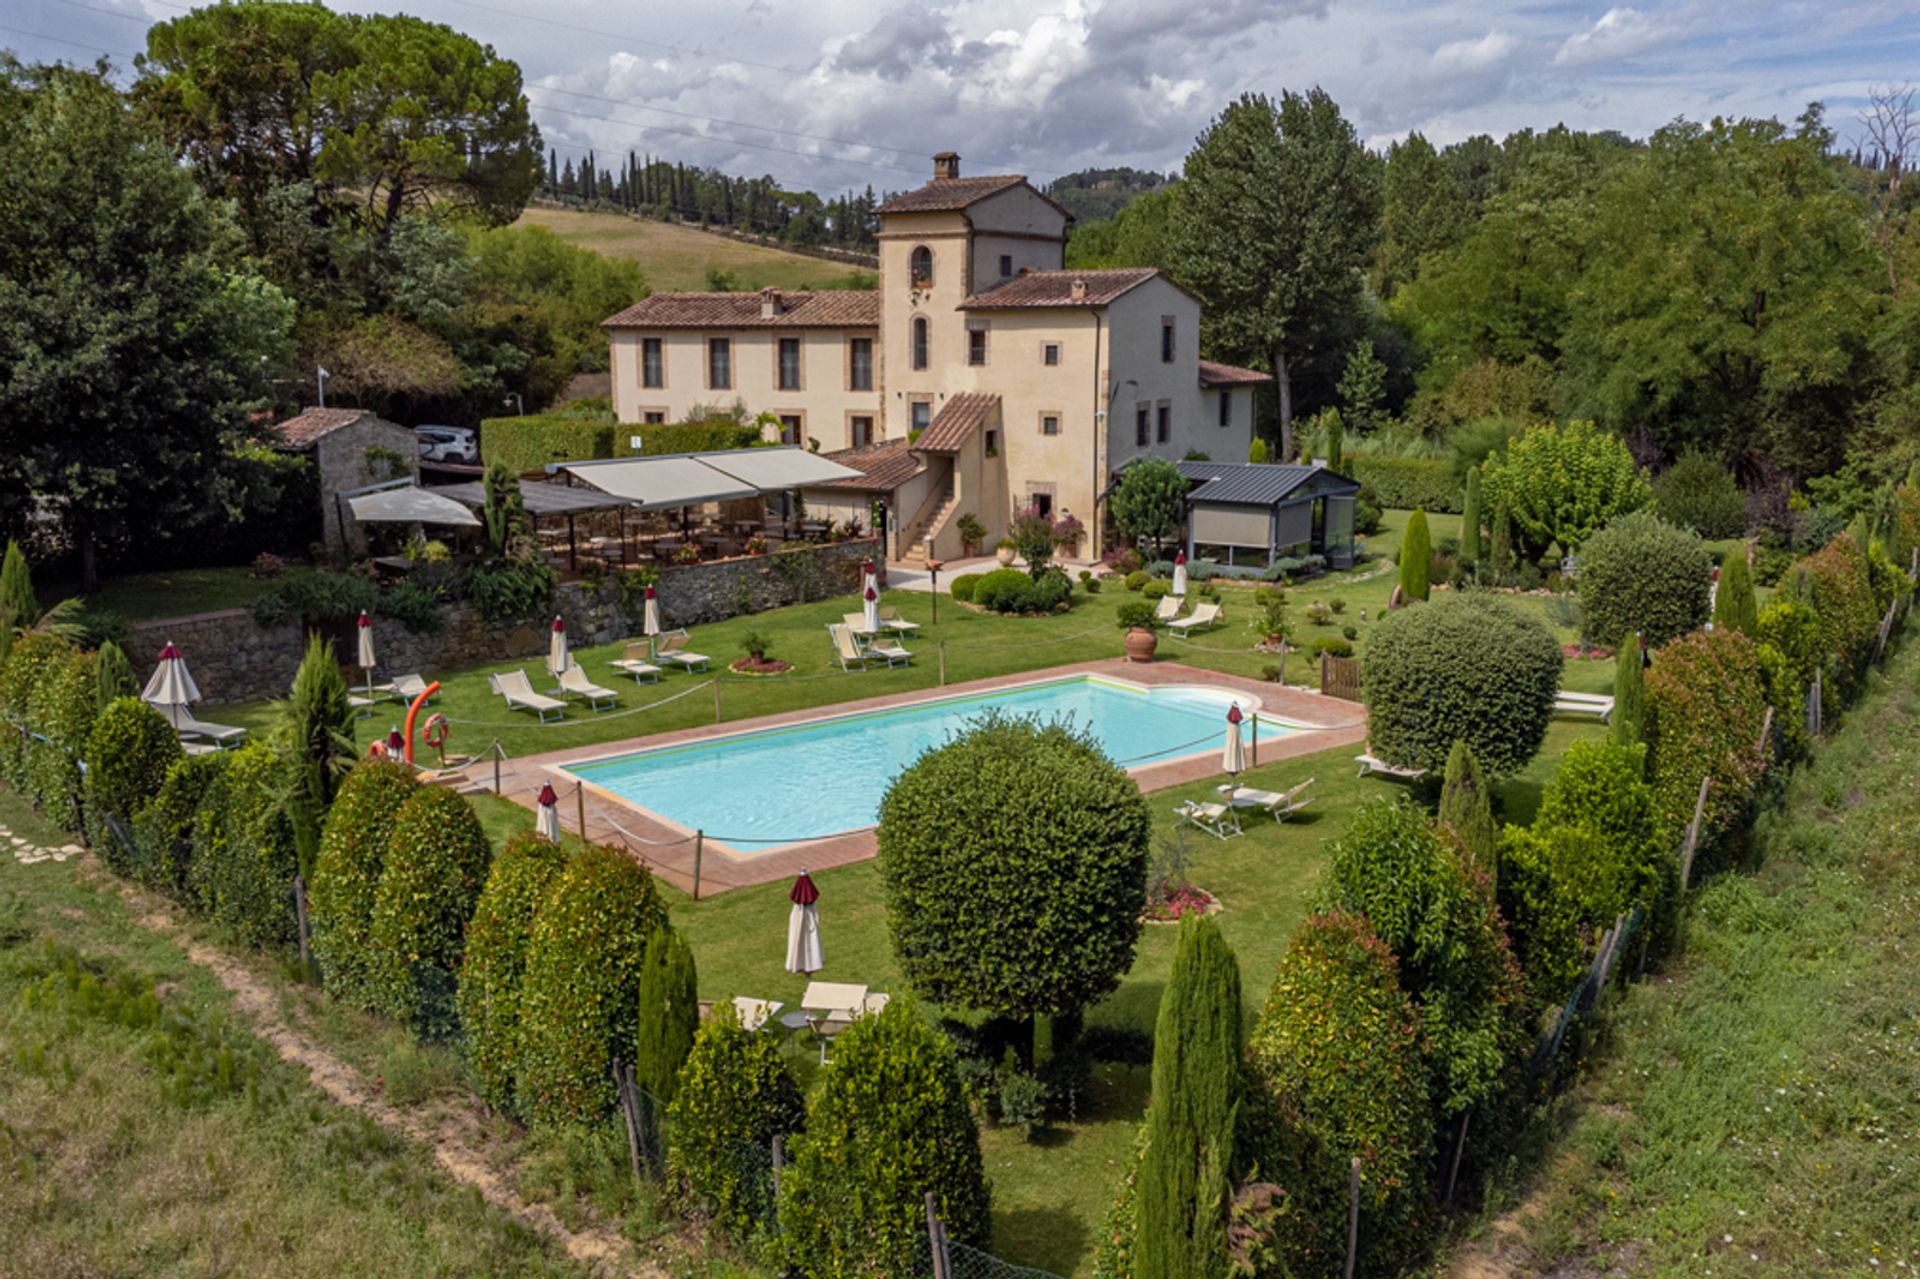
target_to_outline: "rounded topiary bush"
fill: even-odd
[[[960,574],[953,578],[950,585],[950,594],[953,599],[960,602],[971,602],[978,585],[984,574]]]
[[[71,645],[48,633],[30,632],[17,638],[0,668],[0,729],[0,777],[18,789],[26,792],[29,786],[27,741],[17,727],[29,723],[29,700],[45,668],[71,653]]]
[[[231,758],[227,751],[179,757],[169,767],[155,797],[140,810],[133,823],[141,862],[136,871],[141,882],[184,903],[193,903],[190,876],[197,818],[208,794],[215,788]]]
[[[1583,636],[1590,642],[1618,649],[1638,632],[1649,646],[1658,646],[1700,627],[1708,619],[1713,557],[1698,535],[1648,512],[1636,512],[1615,520],[1582,544],[1578,559],[1578,592]]]
[[[772,1182],[762,1173],[774,1138],[800,1132],[805,1122],[804,1103],[797,1081],[783,1060],[777,1036],[744,1030],[734,1006],[721,1004],[697,1032],[669,1112],[668,1180],[680,1207],[704,1215],[730,1238],[742,1241],[773,1220]]]
[[[917,1273],[926,1230],[924,1196],[932,1192],[939,1218],[954,1241],[985,1248],[990,1238],[990,1194],[983,1168],[978,1134],[949,1042],[923,1021],[910,1000],[895,999],[880,1015],[860,1018],[836,1040],[833,1062],[808,1113],[805,1132],[792,1140],[792,1162],[783,1179],[779,1221],[789,1263],[810,1276],[890,1278]]]
[[[89,841],[108,866],[123,874],[132,873],[134,860],[106,828],[109,817],[122,825],[129,836],[143,809],[160,796],[172,767],[185,756],[176,732],[163,715],[135,697],[123,697],[108,704],[94,722],[83,752],[87,763],[86,806]]]
[[[478,1077],[483,1098],[496,1110],[518,1110],[515,1086],[523,980],[533,921],[543,900],[564,871],[567,856],[559,846],[530,830],[515,834],[495,858],[467,929],[458,994],[468,1056]]]
[[[81,803],[83,780],[80,764],[97,710],[95,663],[91,654],[70,649],[43,665],[29,693],[26,725],[35,736],[27,744],[28,791],[45,816],[63,829],[76,831],[82,827]]]
[[[1005,568],[988,573],[975,586],[972,599],[975,604],[990,611],[1005,614],[1049,612],[1068,600],[1071,594],[1071,579],[1058,567],[1049,567],[1034,577],[1019,569]]]
[[[1759,740],[1766,708],[1764,678],[1756,644],[1738,632],[1702,631],[1682,638],[1660,650],[1645,680],[1648,771],[1667,840],[1675,843],[1693,814],[1702,777],[1711,777],[1702,829],[1703,846],[1730,829],[1744,812],[1767,761]]]
[[[668,920],[650,873],[619,849],[591,844],[571,859],[536,913],[529,945],[520,1018],[519,1096],[529,1118],[543,1124],[595,1119],[615,1105],[610,1060],[628,1055],[636,1032],[638,984],[647,938]]]
[[[492,848],[472,806],[461,794],[444,787],[418,787],[395,817],[374,902],[369,934],[371,966],[369,986],[375,1008],[413,1023],[426,1034],[450,1029],[455,1019],[454,975],[459,971],[466,925],[486,878]]]
[[[411,769],[399,762],[366,760],[355,765],[342,783],[324,824],[312,884],[308,886],[312,944],[326,986],[337,998],[362,1009],[379,1006],[372,982],[373,968],[371,926],[381,877],[398,812],[419,788]]]
[[[1396,765],[1442,771],[1454,742],[1464,740],[1483,769],[1494,776],[1516,773],[1538,752],[1549,722],[1563,664],[1561,649],[1545,625],[1496,596],[1476,593],[1449,593],[1427,603],[1387,613],[1371,629],[1362,673],[1373,753]]]
[[[1063,726],[988,714],[946,745],[930,750],[894,780],[879,808],[878,858],[896,956],[907,980],[927,999],[1019,1019],[1080,1009],[1110,993],[1131,964],[1144,904],[1151,817],[1140,788],[1085,736]]]
[[[284,809],[285,772],[282,762],[269,745],[256,741],[238,748],[209,790],[196,816],[190,880],[194,898],[202,912],[249,944],[265,947],[283,946],[296,940],[296,920],[292,894],[297,865],[291,826]]]
[[[1738,538],[1746,529],[1746,499],[1732,473],[1712,457],[1690,450],[1658,477],[1652,487],[1656,511],[1666,520],[1708,539]]]

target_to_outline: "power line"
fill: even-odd
[[[901,155],[920,156],[919,151],[821,135],[770,126],[730,120],[657,106],[643,100],[616,98],[573,90],[561,89],[545,84],[533,86],[543,91],[564,94],[617,105],[629,106],[653,112],[728,126],[752,129],[836,145],[885,151]],[[728,142],[733,139],[716,139]]]
[[[82,43],[9,26],[0,25],[0,30],[14,35],[80,49],[110,57],[131,58],[138,55],[128,52],[104,49],[98,46]]]

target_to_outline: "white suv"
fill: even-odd
[[[476,463],[478,459],[477,439],[473,429],[450,426],[428,425],[414,428],[422,460],[462,463]]]

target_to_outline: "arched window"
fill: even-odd
[[[924,317],[915,317],[912,326],[912,367],[916,370],[926,370],[929,365],[929,321]]]
[[[923,245],[913,249],[910,260],[910,275],[914,287],[924,287],[931,284],[933,279],[933,260],[930,248]]]

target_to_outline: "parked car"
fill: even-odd
[[[419,455],[423,460],[462,463],[477,463],[479,457],[475,432],[470,428],[436,425],[428,425],[414,428],[419,445]]]

